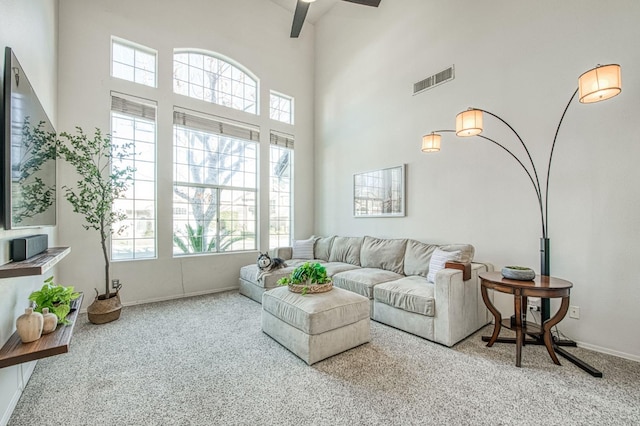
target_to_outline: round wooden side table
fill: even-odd
[[[535,279],[528,281],[522,281],[504,278],[500,272],[484,272],[479,275],[481,282],[481,292],[484,303],[495,318],[495,324],[492,336],[489,340],[487,346],[491,347],[496,341],[502,327],[516,331],[516,366],[521,367],[521,357],[525,336],[528,335],[538,339],[542,338],[545,346],[554,364],[561,365],[556,355],[551,335],[551,328],[562,320],[568,311],[570,290],[573,285],[571,282],[553,277],[536,275]],[[528,297],[553,298],[562,298],[561,305],[555,315],[543,323],[542,327],[522,321],[523,315],[526,311]],[[514,295],[515,324],[512,325],[510,319],[503,320],[501,315],[488,297],[487,289]]]

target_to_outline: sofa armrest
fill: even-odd
[[[292,247],[277,247],[269,251],[269,255],[272,257],[277,257],[282,259],[286,261],[292,259]]]
[[[451,346],[488,323],[487,310],[481,298],[480,285],[478,274],[493,269],[493,265],[480,263],[471,263],[471,279],[463,281],[463,270],[445,268],[437,272],[435,282],[435,300],[436,312],[434,324],[434,334],[435,340],[446,345]]]

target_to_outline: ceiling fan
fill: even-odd
[[[316,0],[297,0],[296,8],[294,13],[294,17],[290,37],[293,38],[298,38],[300,33],[310,5],[310,4]],[[367,6],[378,7],[381,1],[382,0],[342,0],[349,2]]]

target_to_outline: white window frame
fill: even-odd
[[[293,136],[271,130],[270,135],[269,158],[269,229],[268,240],[270,250],[279,246],[287,246],[291,244],[293,240],[294,222],[294,167],[295,163],[294,154],[294,138]],[[285,149],[289,151],[289,185],[288,200],[289,206],[288,241],[282,241],[281,235],[286,235],[278,232],[274,234],[271,233],[272,226],[274,226],[273,220],[279,217],[279,213],[282,207],[277,200],[284,192],[278,191],[274,191],[273,184],[276,177],[272,175],[274,166],[272,157],[274,149]],[[276,209],[276,215],[272,215],[272,207]],[[276,199],[273,206],[272,201],[275,197]],[[276,220],[276,222],[281,222],[281,220]]]
[[[276,91],[270,90],[269,109],[269,115],[270,119],[287,124],[294,125],[295,109],[295,102],[293,97]],[[279,108],[273,108],[273,98],[277,98],[280,100],[288,101],[290,107],[289,116],[289,120],[283,120],[279,118],[282,112],[285,112]],[[273,118],[274,111],[278,113],[278,118]]]
[[[110,74],[112,77],[149,87],[157,88],[158,82],[158,52],[155,50],[146,46],[115,36],[111,36],[111,40],[110,51],[111,55],[110,62]],[[133,65],[129,64],[123,64],[134,68],[134,79],[130,79],[119,77],[114,74],[114,63],[117,62],[114,58],[114,44],[117,44],[134,49],[134,61]],[[138,69],[146,72],[151,70],[146,70],[135,66],[135,53],[138,52],[145,53],[154,56],[153,85],[135,81],[135,71]]]
[[[204,102],[229,108],[238,111],[242,111],[252,115],[260,116],[260,79],[246,67],[234,60],[218,53],[201,49],[185,48],[179,49],[174,49],[173,62],[173,73],[172,84],[174,93]],[[231,86],[230,92],[223,92],[223,95],[230,96],[231,103],[227,104],[222,101],[214,100],[208,100],[205,95],[208,89],[212,95],[215,91],[221,94],[222,90],[206,87],[204,74],[208,72],[205,68],[204,63],[202,68],[192,65],[190,56],[187,63],[177,59],[177,55],[184,55],[200,55],[204,57],[209,57],[225,63],[230,66],[231,77],[217,73],[209,72],[211,74],[218,76],[218,79],[226,79]],[[244,78],[250,79],[254,85],[255,99],[253,100],[235,95],[234,85],[245,85],[248,83],[232,78],[235,71],[242,73]],[[192,69],[196,71],[202,70],[203,78],[202,83],[192,82],[191,73]],[[182,78],[178,78],[177,73],[176,63],[187,66],[186,75]],[[186,93],[176,90],[176,84],[186,83]],[[243,101],[243,107],[241,108],[234,106],[234,99]],[[251,101],[254,106],[251,110],[246,109],[244,103]],[[197,90],[203,90],[202,96],[190,94]]]
[[[186,188],[190,191],[198,188],[207,190],[216,193],[217,205],[215,205],[216,213],[216,228],[215,233],[216,245],[214,250],[189,251],[181,253],[177,252],[175,239],[178,234],[176,223],[182,223],[188,226],[193,222],[197,222],[189,219],[176,219],[176,215],[183,210],[180,206],[176,207],[174,193],[173,213],[172,218],[173,238],[172,249],[174,258],[197,255],[211,255],[219,253],[236,253],[257,250],[259,243],[259,220],[258,207],[260,202],[259,197],[259,129],[244,123],[233,123],[229,120],[178,108],[174,108],[174,134],[173,147],[174,151],[173,168],[173,188],[180,187]],[[183,156],[179,152],[180,147],[177,141],[177,132],[181,129],[206,134],[214,137],[227,138],[245,143],[254,143],[255,157],[246,157],[255,161],[255,170],[248,172],[254,175],[255,181],[253,186],[241,186],[232,182],[225,184],[221,182],[213,183],[182,181],[178,179],[178,167],[185,167],[189,165],[178,161]],[[236,191],[253,194],[254,201],[253,205],[243,205],[250,210],[253,209],[254,220],[250,222],[253,226],[254,231],[253,246],[248,248],[225,250],[220,250],[222,224],[221,213],[223,202],[223,191]],[[187,215],[191,208],[189,202],[181,202],[186,208]],[[224,165],[220,165],[217,170],[228,170]],[[198,168],[202,167],[204,174],[207,167],[196,165]],[[186,238],[185,232],[177,238]],[[187,240],[187,245],[191,246],[191,242]]]
[[[152,161],[139,159],[137,154],[133,156],[132,165],[135,169],[137,163],[149,163],[153,164],[152,179],[141,179],[139,185],[152,183],[153,189],[153,199],[151,200],[136,196],[136,174],[139,171],[134,172],[134,179],[129,189],[130,198],[120,198],[122,199],[131,200],[133,204],[133,215],[125,220],[133,223],[133,229],[127,230],[132,232],[132,236],[126,238],[122,238],[117,234],[112,235],[111,240],[111,244],[110,257],[113,262],[145,260],[158,258],[157,205],[157,142],[158,138],[157,111],[157,106],[155,102],[126,95],[115,92],[111,92],[112,106],[110,109],[110,122],[112,138],[118,138],[117,133],[113,127],[114,113],[134,120],[153,121],[154,128],[153,157]],[[153,242],[153,256],[137,255],[136,248],[136,241],[149,240],[151,238],[136,237],[136,226],[138,221],[152,222]],[[114,97],[123,99],[125,102],[129,102],[155,109],[155,116],[152,120],[148,118],[141,117],[139,113],[133,113],[129,114],[125,111],[114,111],[113,102]],[[114,257],[114,250],[115,246],[114,241],[121,241],[128,240],[132,241],[132,252],[131,257]],[[136,205],[137,203],[153,204],[153,214],[151,219],[138,217]],[[139,143],[150,144],[149,142],[136,140],[134,133],[133,143]],[[134,144],[133,152],[139,153]],[[118,229],[120,224],[116,223],[114,229]]]

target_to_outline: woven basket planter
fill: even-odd
[[[103,324],[119,319],[122,308],[120,298],[118,293],[111,293],[111,298],[106,299],[104,295],[96,296],[95,300],[87,309],[88,318],[91,323],[96,324]]]
[[[332,280],[331,282],[323,284],[288,284],[289,291],[296,293],[311,294],[323,293],[332,290],[333,286]]]

